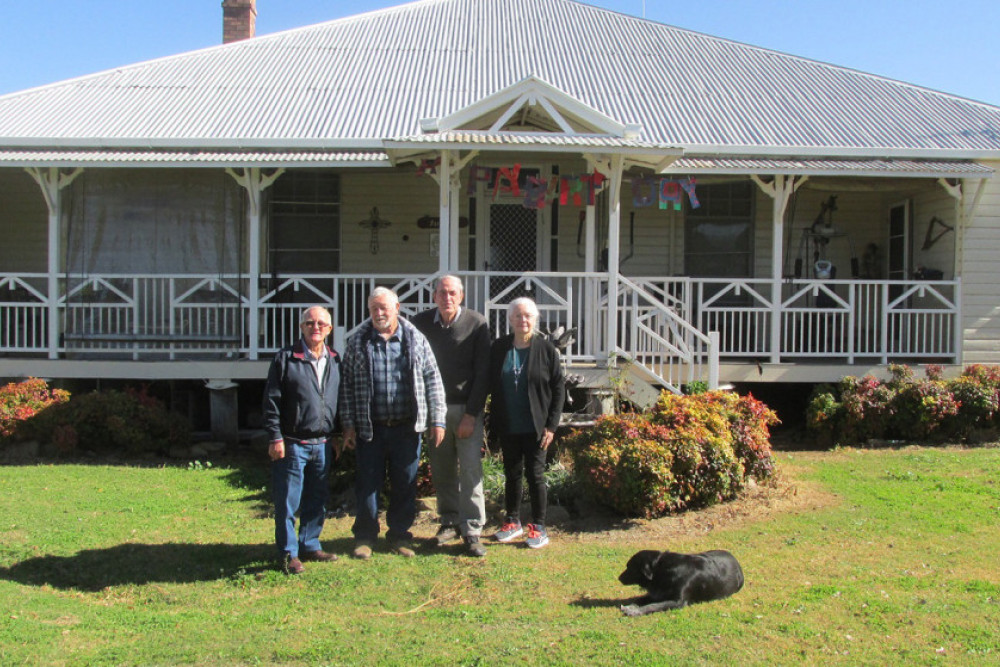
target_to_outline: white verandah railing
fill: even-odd
[[[812,359],[835,360],[851,363],[861,360],[883,363],[899,360],[932,360],[957,363],[961,347],[960,280],[925,281],[909,280],[784,280],[776,283],[770,279],[637,278],[633,281],[674,307],[701,332],[719,332],[721,357],[785,362]]]
[[[48,330],[50,307],[45,273],[0,273],[0,354],[88,357],[97,355],[141,359],[222,358],[268,355],[297,337],[299,310],[308,305],[322,303],[334,309],[336,335],[341,339],[367,317],[366,298],[375,285],[389,286],[400,295],[404,316],[432,307],[433,276],[399,274],[262,276],[258,313],[250,313],[247,274],[151,275],[98,274],[60,277],[57,300],[60,340],[50,342]],[[961,344],[960,281],[907,281],[719,279],[642,277],[620,279],[617,313],[618,351],[660,374],[668,361],[681,367],[704,354],[702,334],[718,332],[721,358],[778,361],[835,360],[844,362],[914,360],[959,361]],[[577,328],[577,334],[564,355],[569,363],[602,362],[607,359],[608,274],[539,272],[519,273],[459,272],[466,284],[466,305],[486,315],[495,336],[507,331],[506,306],[515,296],[530,296],[539,304],[541,329]],[[259,340],[249,340],[249,318],[257,317]],[[673,370],[660,378],[667,384],[687,381]]]
[[[47,274],[0,274],[0,352],[46,352],[48,349]]]
[[[838,360],[851,364],[861,360],[878,362],[926,360],[956,362],[961,355],[959,280],[933,281],[792,280],[776,283],[766,280],[741,280],[723,281],[706,279],[696,281],[693,319],[698,329],[720,331],[721,355],[789,362],[811,359]]]

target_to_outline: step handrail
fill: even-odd
[[[641,322],[635,308],[630,309],[627,305],[620,312],[628,317],[633,326],[668,351],[672,355],[689,366],[689,381],[695,379],[693,375],[694,368],[707,362],[707,382],[709,389],[718,389],[719,365],[719,338],[717,332],[704,333],[682,317],[673,309],[669,308],[639,285],[624,276],[618,276],[622,290],[619,296],[624,299],[630,293],[641,299],[648,311],[652,311],[656,316],[667,321],[670,328],[676,331],[677,341],[670,341],[652,328]],[[679,394],[680,389],[676,383],[664,377],[654,369],[640,362],[628,351],[618,346],[615,353],[629,360],[669,390]]]

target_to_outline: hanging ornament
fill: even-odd
[[[359,222],[359,226],[371,230],[371,235],[369,248],[372,255],[379,253],[379,230],[389,227],[392,223],[388,220],[380,218],[378,207],[373,207],[368,218]]]

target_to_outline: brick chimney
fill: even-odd
[[[255,23],[257,14],[256,5],[256,0],[223,0],[222,4],[223,12],[223,40],[224,44],[254,37],[255,33]]]

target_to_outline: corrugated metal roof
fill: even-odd
[[[389,147],[412,144],[467,145],[471,146],[488,145],[518,147],[540,146],[609,149],[646,150],[661,152],[666,151],[681,152],[676,147],[610,136],[550,134],[546,133],[516,133],[508,132],[492,133],[480,131],[463,131],[459,130],[395,138],[386,141],[385,145]]]
[[[682,157],[665,169],[663,173],[692,174],[765,174],[840,175],[939,178],[992,178],[994,170],[986,166],[967,161],[873,160],[829,160],[700,158]]]
[[[0,98],[0,145],[170,146],[360,148],[380,149],[384,138],[419,134],[419,119],[444,117],[533,74],[610,118],[642,124],[641,141],[697,149],[700,154],[796,155],[882,157],[986,157],[1000,150],[1000,108],[855,71],[712,37],[566,0],[423,0],[410,4],[122,68]]]
[[[88,166],[92,165],[109,166],[208,166],[271,167],[305,165],[310,166],[389,166],[387,154],[380,152],[282,151],[278,152],[192,151],[169,151],[54,149],[16,149],[12,150],[0,150],[0,164],[7,166]]]

